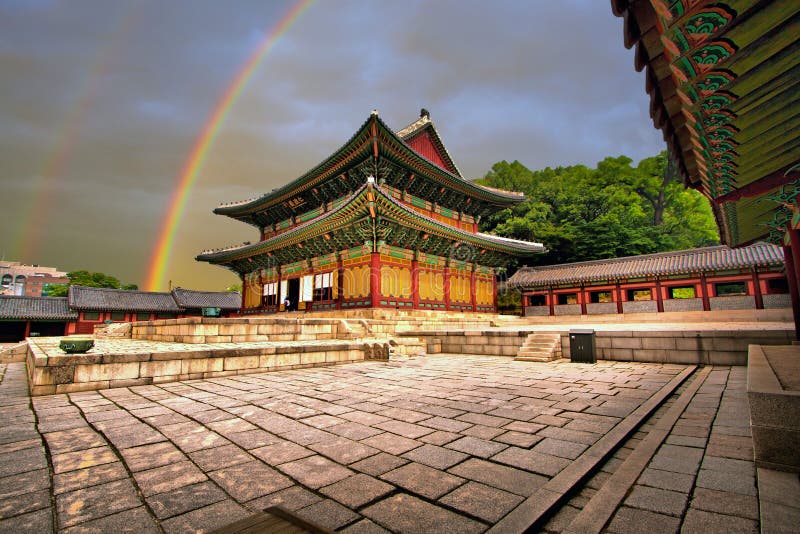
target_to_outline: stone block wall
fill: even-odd
[[[747,309],[755,309],[755,298],[751,295],[747,296],[733,296],[711,297],[709,300],[711,310],[724,310]]]
[[[749,351],[747,391],[756,466],[765,468],[798,473],[800,469],[800,391],[780,381],[780,374],[792,373],[796,366],[795,362],[800,358],[800,346],[771,347],[752,345]]]
[[[656,301],[651,300],[649,301],[633,301],[623,302],[623,313],[656,313],[658,309]]]
[[[749,344],[776,345],[786,345],[794,339],[794,331],[790,329],[784,330],[659,330],[655,327],[651,330],[615,331],[604,331],[596,332],[597,359],[609,360],[685,364],[747,365]],[[566,358],[570,353],[570,336],[565,332],[561,336],[562,353]]]
[[[791,300],[790,296],[787,292],[786,294],[767,294],[762,296],[763,303],[764,309],[791,308]]]
[[[438,352],[447,353],[504,356],[516,356],[520,348],[524,343],[530,332],[504,331],[420,331],[400,334],[416,337],[426,344],[428,353],[434,353]]]
[[[337,339],[341,330],[341,320],[312,318],[306,319],[284,318],[246,318],[224,319],[202,318],[185,318],[132,323],[131,332],[132,339],[144,339],[152,341],[187,343],[191,344],[208,343],[231,343],[265,341],[292,341]]]
[[[610,313],[617,314],[617,302],[610,302],[608,303],[589,303],[586,305],[587,313],[589,315],[612,314]]]
[[[548,306],[526,306],[525,309],[525,316],[548,316],[550,311]]]
[[[375,343],[356,344],[350,342],[295,345],[243,347],[232,348],[224,347],[210,348],[205,346],[196,350],[175,351],[154,346],[148,351],[104,352],[96,347],[87,354],[66,354],[58,348],[58,338],[43,338],[28,343],[27,366],[32,396],[162,383],[181,380],[200,379],[278,370],[331,365],[359,361],[389,353],[388,344],[379,343],[379,348],[374,348]]]
[[[667,312],[678,312],[699,311],[703,311],[703,298],[688,298],[686,299],[668,299],[663,301],[664,311]]]
[[[566,304],[564,305],[554,305],[554,315],[558,316],[567,315],[581,315],[581,304]]]
[[[792,328],[773,330],[659,330],[656,324],[652,329],[642,330],[616,331],[612,330],[596,332],[596,359],[624,361],[689,364],[746,365],[748,344],[785,345],[795,338]],[[409,333],[423,340],[431,353],[439,351],[445,353],[505,356],[515,356],[530,333],[547,331],[543,329],[525,330],[516,331],[429,331]],[[570,352],[569,332],[565,330],[549,330],[561,334],[561,354],[568,359]]]

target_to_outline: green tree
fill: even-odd
[[[609,258],[699,247],[717,244],[719,239],[708,200],[696,191],[683,188],[665,153],[654,157],[644,159],[634,168],[631,159],[624,156],[606,158],[593,169],[580,165],[531,171],[517,161],[496,163],[479,183],[497,188],[520,191],[526,194],[526,201],[512,208],[501,211],[483,220],[482,229],[503,236],[542,242],[549,251],[526,262],[541,265]]]
[[[49,292],[49,296],[66,296],[71,285],[129,290],[138,290],[137,284],[121,284],[117,278],[103,273],[95,272],[91,272],[84,270],[67,272],[69,284],[61,285],[52,288]]]

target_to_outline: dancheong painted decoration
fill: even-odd
[[[800,213],[797,196],[800,191],[800,3],[796,0],[611,0],[613,13],[624,19],[624,38],[626,47],[635,47],[635,67],[646,72],[646,89],[651,99],[651,113],[655,126],[661,130],[686,184],[701,191],[711,200],[723,242],[734,247],[766,239],[782,246],[799,237],[792,233],[800,227]]]
[[[213,211],[259,228],[260,242],[201,252],[196,258],[237,272],[243,280],[242,313],[279,312],[288,303],[291,309],[312,310],[379,308],[496,312],[496,269],[506,266],[513,256],[530,256],[545,250],[541,244],[504,238],[477,231],[482,217],[524,201],[523,194],[484,187],[464,179],[441,141],[427,111],[423,110],[420,119],[395,134],[374,111],[347,143],[313,169],[288,184],[252,200],[221,205]]]

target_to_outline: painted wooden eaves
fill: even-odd
[[[701,191],[711,200],[723,242],[735,247],[765,238],[776,243],[782,242],[787,228],[798,218],[797,197],[800,192],[800,3],[795,0],[738,0],[718,1],[696,0],[612,0],[612,12],[624,18],[624,38],[626,47],[635,47],[635,66],[646,71],[646,89],[651,99],[651,113],[655,126],[661,130],[686,184]]]

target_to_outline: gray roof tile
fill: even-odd
[[[778,246],[767,243],[757,243],[750,246],[732,249],[725,245],[712,247],[600,260],[536,267],[524,267],[508,279],[509,286],[516,287],[548,286],[552,284],[593,282],[651,276],[665,276],[758,267],[782,268],[784,264],[783,250]]]
[[[221,292],[199,291],[191,290],[178,287],[172,290],[172,294],[177,304],[183,308],[216,308],[232,310],[241,308],[241,295],[237,292]]]
[[[70,311],[66,297],[40,297],[18,296],[0,296],[0,320],[75,320],[78,316],[77,312]]]
[[[72,310],[151,312],[178,312],[182,311],[175,301],[171,293],[165,292],[152,292],[133,290],[127,290],[78,286],[71,286],[69,292],[69,305]]]

